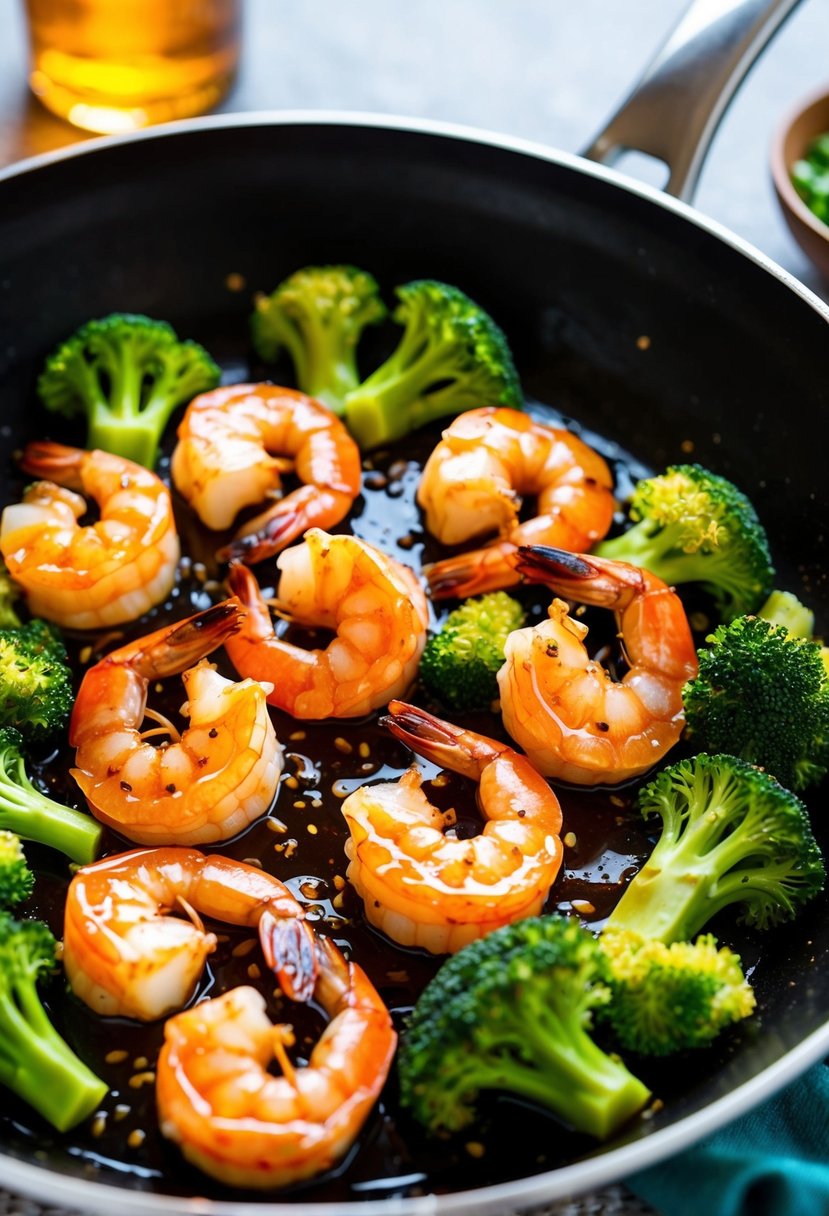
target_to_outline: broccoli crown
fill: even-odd
[[[64,728],[69,718],[73,702],[72,679],[65,648],[54,628],[42,620],[32,620],[21,627],[0,629],[0,726],[16,727],[29,741],[48,739]]]
[[[345,399],[345,420],[353,435],[364,448],[392,442],[431,421],[475,407],[497,404],[521,408],[524,403],[519,380],[504,334],[489,315],[459,289],[437,281],[420,279],[396,288],[400,302],[393,316],[405,329],[394,353]]]
[[[798,791],[821,780],[829,765],[829,681],[819,645],[758,617],[741,617],[726,626],[720,626],[706,639],[710,646],[699,650],[699,675],[682,690],[687,729],[695,744],[706,750],[729,752],[766,769],[783,784]]]
[[[604,1139],[642,1107],[650,1093],[620,1062],[604,1053],[588,1035],[593,1010],[609,999],[607,960],[593,936],[573,919],[552,916],[525,920],[497,930],[471,944],[446,961],[419,998],[410,1019],[399,1057],[402,1103],[433,1133],[457,1131],[472,1122],[480,1090],[501,1091],[539,1102],[576,1129]]]
[[[733,756],[701,754],[668,767],[640,791],[638,805],[644,818],[661,817],[662,833],[646,863],[634,877],[608,920],[608,928],[629,930],[641,937],[669,943],[693,938],[719,910],[731,904],[739,904],[742,921],[762,929],[792,918],[825,884],[825,868],[804,804],[765,772]]]
[[[48,410],[68,416],[86,415],[88,426],[86,447],[103,449],[152,468],[163,431],[174,409],[201,392],[217,386],[221,371],[202,346],[192,341],[181,341],[169,324],[137,314],[115,313],[86,323],[49,355],[38,381],[38,394]]]
[[[7,912],[0,912],[0,1082],[23,1098],[60,1131],[65,1131],[93,1112],[107,1092],[107,1086],[91,1072],[60,1037],[50,1022],[36,988],[37,980],[55,969],[55,939],[45,924],[35,920],[16,921]]]
[[[301,390],[318,399],[337,413],[341,413],[345,394],[358,386],[359,378],[356,363],[356,348],[365,327],[379,322],[387,315],[376,280],[366,272],[349,265],[307,266],[288,277],[269,295],[259,295],[251,322],[253,346],[265,362],[275,361],[283,347],[293,361],[297,382]]]
[[[743,973],[739,957],[726,947],[718,949],[715,936],[701,935],[694,943],[647,941],[627,931],[604,933],[600,942],[609,961],[611,999],[602,1012],[623,1048],[642,1054],[660,1056],[708,1045],[725,1026],[750,1016],[756,1005],[754,994]]]
[[[420,677],[425,688],[450,708],[462,711],[488,708],[498,696],[496,674],[504,662],[504,647],[509,634],[523,625],[525,614],[521,604],[504,592],[499,591],[467,601],[449,615],[440,631],[429,638],[421,658]]]
[[[14,582],[4,564],[0,560],[0,629],[12,629],[21,627],[21,621],[17,614],[14,605],[21,595],[21,588]]]
[[[34,877],[27,865],[20,839],[12,832],[0,830],[0,908],[10,907],[28,898],[33,890]]]
[[[711,595],[724,622],[756,609],[772,588],[773,569],[766,534],[749,499],[725,478],[696,465],[670,466],[663,475],[638,482],[631,501],[630,515],[635,524],[624,533],[595,547],[596,554],[642,566],[670,585],[698,582]]]
[[[0,728],[0,831],[12,832],[26,840],[35,841],[57,849],[76,863],[85,864],[93,860],[97,853],[103,829],[88,815],[55,802],[35,788],[28,776],[22,751],[23,740],[19,732],[11,727]]]

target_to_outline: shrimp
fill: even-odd
[[[157,1066],[157,1100],[161,1133],[178,1144],[187,1159],[206,1173],[232,1186],[275,1188],[318,1174],[334,1165],[351,1147],[384,1085],[395,1050],[396,1038],[386,1006],[358,964],[346,963],[333,941],[317,936],[319,974],[313,995],[331,1019],[304,1067],[294,1067],[284,1048],[294,1040],[290,1027],[273,1025],[265,1012],[265,999],[252,987],[239,987],[175,1016],[165,1025],[165,1041]],[[276,1061],[283,1075],[275,1076],[267,1070]]]
[[[216,948],[217,935],[204,929],[200,913],[231,925],[256,927],[266,961],[288,994],[307,1001],[314,988],[318,968],[312,931],[305,921],[302,907],[283,883],[257,867],[220,856],[208,856],[189,848],[138,849],[80,868],[69,885],[65,907],[63,965],[74,993],[102,1016],[124,1016],[152,1022],[181,1007],[191,998],[208,956]]]
[[[280,473],[291,467],[304,484],[243,525],[232,542],[218,553],[220,558],[256,563],[288,546],[311,526],[332,527],[346,516],[361,488],[361,465],[359,449],[341,421],[320,403],[294,390],[266,384],[222,387],[196,397],[189,405],[177,433],[179,441],[173,453],[171,469],[175,487],[211,530],[229,528],[241,508],[258,503],[280,491]]]
[[[646,570],[626,563],[541,547],[520,548],[516,568],[525,576],[577,601],[614,609],[630,669],[618,683],[598,662],[590,658],[583,642],[588,627],[570,616],[567,604],[556,598],[549,609],[549,619],[535,626],[513,632],[507,639],[504,666],[497,673],[505,728],[542,774],[578,784],[617,783],[644,774],[678,741],[684,724],[682,688],[698,671],[696,652],[684,607],[676,592]]]
[[[426,514],[426,528],[443,544],[454,545],[495,532],[499,538],[489,545],[432,564],[425,572],[432,597],[467,596],[511,586],[520,581],[511,560],[518,546],[541,543],[573,550],[589,549],[608,532],[614,513],[611,473],[605,460],[572,432],[540,423],[520,411],[502,407],[485,407],[462,414],[451,423],[425,465],[416,498]],[[522,497],[537,495],[537,516],[519,524],[518,520]]]
[[[477,782],[479,803],[486,821],[482,834],[470,839],[458,839],[445,832],[455,820],[431,806],[421,788],[422,776],[413,766],[398,782],[362,787],[343,801],[342,811],[349,828],[347,876],[363,900],[368,921],[401,945],[422,947],[433,953],[452,953],[494,929],[540,912],[563,859],[559,835],[562,819],[558,798],[527,760],[505,744],[449,724],[413,706],[394,700],[383,723],[414,751]]]
[[[96,817],[130,839],[143,844],[193,844],[223,841],[239,832],[270,808],[282,768],[282,752],[267,711],[266,697],[272,686],[249,679],[234,684],[201,659],[239,630],[242,616],[238,603],[229,600],[192,617],[163,628],[111,652],[85,673],[70,720],[70,743],[77,748],[74,777]],[[145,708],[149,681],[183,672],[190,726],[181,735],[161,716]],[[172,740],[153,747],[147,736],[170,733]],[[163,726],[142,733],[144,714]]]
[[[43,478],[26,488],[22,502],[5,508],[0,523],[0,550],[12,577],[26,591],[30,612],[70,629],[92,629],[132,621],[166,598],[173,586],[180,550],[169,491],[154,473],[122,457],[98,450],[86,451],[46,441],[27,444],[20,463],[26,473]],[[86,527],[78,524],[88,507],[83,495],[93,498],[100,508],[100,520]]]
[[[411,570],[358,537],[328,534],[313,528],[302,543],[279,557],[278,611],[301,625],[331,629],[337,634],[326,649],[304,650],[275,636],[271,615],[251,572],[239,564],[231,568],[229,585],[248,613],[239,632],[225,643],[228,655],[240,675],[257,674],[274,684],[268,702],[302,720],[363,716],[400,694],[413,682],[425,643],[429,609],[424,594]]]

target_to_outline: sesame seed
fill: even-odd
[[[108,1064],[118,1064],[124,1062],[128,1057],[128,1051],[119,1049],[108,1052],[105,1057],[105,1062]]]
[[[130,1148],[138,1148],[143,1144],[146,1134],[144,1130],[137,1128],[132,1130],[127,1138],[127,1143]]]
[[[245,289],[246,283],[245,277],[240,272],[229,272],[225,278],[225,286],[227,290],[233,293],[238,293]]]
[[[305,800],[300,799],[293,802],[293,807],[300,810],[305,809],[307,804]]]
[[[149,1059],[145,1056],[138,1056],[133,1061],[133,1068],[139,1071],[146,1070],[149,1064]]]
[[[469,1141],[464,1146],[467,1153],[472,1157],[476,1159],[481,1159],[485,1154],[486,1149],[482,1143],[475,1141]]]
[[[362,741],[359,745],[359,754],[361,758],[366,759],[370,756],[370,747],[367,741]]]
[[[334,739],[334,747],[340,752],[347,755],[353,753],[353,747],[351,743],[342,736],[339,736]]]
[[[293,742],[297,742],[305,740],[307,736],[307,732],[303,730],[297,730],[289,735],[289,740]]]
[[[155,1080],[155,1072],[151,1070],[136,1073],[130,1078],[128,1083],[131,1088],[138,1089],[144,1085],[153,1083]]]
[[[341,891],[345,888],[346,884],[345,880],[340,874],[335,874],[332,881],[334,886],[337,891]]]
[[[269,818],[266,822],[267,828],[274,833],[283,834],[288,830],[286,824],[281,820],[277,818]]]
[[[289,775],[284,778],[284,784],[290,789],[295,790],[299,788],[299,782],[296,777],[292,775]]]
[[[118,1122],[122,1121],[131,1111],[131,1107],[126,1104],[119,1104],[115,1106],[113,1113],[114,1120]]]
[[[309,823],[307,826],[307,830],[309,834],[314,835],[318,834],[318,829],[315,824]]]
[[[254,980],[261,978],[261,971],[259,967],[256,963],[251,963],[247,969],[247,974],[249,979]]]
[[[233,947],[231,953],[233,958],[242,958],[247,956],[256,946],[256,938],[247,938]]]
[[[91,1134],[96,1138],[100,1137],[105,1130],[106,1126],[106,1112],[98,1112],[94,1118],[91,1127]]]
[[[247,857],[243,859],[243,863],[258,869],[264,869],[261,859],[254,857]]]
[[[575,833],[569,830],[563,838],[564,845],[569,848],[574,848],[577,843],[577,837]]]

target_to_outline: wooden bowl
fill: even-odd
[[[810,143],[817,136],[829,130],[829,88],[825,87],[800,102],[781,124],[774,137],[771,152],[771,171],[776,192],[784,217],[793,236],[803,250],[824,276],[829,280],[829,227],[814,214],[799,195],[791,181],[790,172],[796,161],[803,158]]]

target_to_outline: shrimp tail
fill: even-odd
[[[127,664],[143,677],[149,679],[159,679],[182,673],[221,645],[228,638],[239,630],[244,614],[237,599],[228,599],[170,627],[166,627],[136,641],[108,655],[109,662]]]
[[[239,533],[225,546],[216,552],[217,561],[241,562],[248,564],[256,564],[279,552],[291,542],[302,530],[300,512],[278,503],[268,511],[261,514],[246,523],[244,531]]]
[[[623,609],[637,594],[641,595],[645,588],[647,577],[641,569],[630,564],[545,546],[520,546],[514,561],[517,572],[527,580],[548,586],[557,594],[584,603],[612,609]]]
[[[19,460],[20,466],[25,473],[77,490],[82,488],[80,471],[84,450],[50,441],[44,440],[27,443]]]
[[[415,706],[394,699],[389,705],[389,714],[379,720],[394,736],[418,754],[453,771],[476,780],[480,777],[481,767],[496,757],[504,747],[473,732],[444,721]]]
[[[246,615],[244,634],[255,643],[272,636],[274,631],[269,609],[263,597],[255,576],[246,565],[235,561],[231,563],[227,583],[231,594],[239,601]]]
[[[307,1002],[313,994],[320,968],[320,962],[313,932],[307,922],[298,918],[280,918],[267,909],[261,915],[258,927],[260,941],[267,965],[276,974],[283,992],[291,999],[298,1002]]]
[[[499,541],[490,546],[460,554],[423,567],[432,599],[465,598],[514,585],[520,581],[518,573],[513,567],[513,560],[516,548],[510,541]]]

